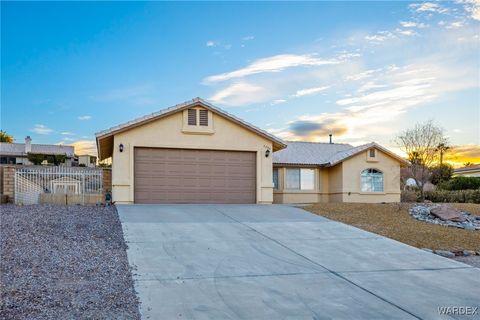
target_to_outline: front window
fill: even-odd
[[[314,190],[314,169],[296,168],[286,168],[286,189],[297,190]]]
[[[383,174],[381,171],[374,169],[367,169],[362,171],[361,176],[361,191],[364,192],[383,192],[384,190],[384,179]]]
[[[274,189],[277,190],[278,190],[279,187],[278,182],[278,168],[273,168],[273,181]]]

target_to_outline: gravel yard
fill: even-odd
[[[0,242],[1,246],[0,285],[0,319],[139,319],[138,302],[134,292],[132,279],[126,255],[126,247],[116,209],[112,207],[39,205],[21,207],[12,205],[1,205],[0,210]]]
[[[432,224],[414,219],[410,215],[408,210],[413,204],[406,203],[386,204],[346,203],[321,203],[304,207],[304,209],[331,219],[336,220],[378,234],[394,239],[419,248],[425,248],[437,250],[469,250],[480,251],[480,231],[472,231]],[[475,215],[480,215],[480,204],[459,203],[450,205],[469,212]]]

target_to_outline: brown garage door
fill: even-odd
[[[134,186],[136,203],[256,203],[256,165],[254,152],[220,151],[204,150],[144,148],[135,148],[135,174]]]

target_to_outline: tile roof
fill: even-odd
[[[273,164],[293,164],[316,165],[323,165],[328,164],[330,158],[340,152],[353,148],[353,146],[346,144],[338,144],[306,142],[287,142],[287,148],[273,153]]]
[[[476,164],[478,165],[472,165],[458,168],[454,169],[454,172],[460,172],[476,170],[480,170],[480,164]]]
[[[68,157],[74,157],[74,146],[58,145],[36,144],[31,144],[31,153],[48,154],[52,155],[55,154],[64,154]],[[25,144],[21,143],[6,143],[0,142],[0,155],[24,156],[26,155],[25,150]]]
[[[404,164],[409,164],[406,160],[374,142],[354,147],[348,144],[301,142],[287,142],[287,148],[274,153],[273,158],[273,164],[287,164],[291,165],[296,164],[326,166],[333,166],[359,153],[374,147],[395,158]]]

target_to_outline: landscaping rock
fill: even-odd
[[[443,220],[449,220],[457,222],[461,222],[465,221],[465,217],[464,217],[462,212],[458,209],[451,207],[447,205],[440,205],[435,207],[431,208],[430,213],[431,214]]]
[[[435,252],[436,254],[444,257],[451,258],[455,257],[455,254],[453,252],[442,250],[435,250]]]
[[[463,252],[463,256],[471,256],[476,254],[475,251],[469,250],[464,250]]]
[[[433,250],[426,248],[422,248],[421,250],[431,253],[433,253]]]
[[[471,214],[443,204],[425,204],[419,204],[412,207],[409,212],[411,216],[418,220],[430,223],[452,227],[461,228],[467,230],[480,230],[480,218]]]
[[[134,290],[121,225],[115,207],[88,206],[34,205],[23,206],[0,205],[0,250],[1,254],[0,273],[0,319],[139,319],[138,302]]]

